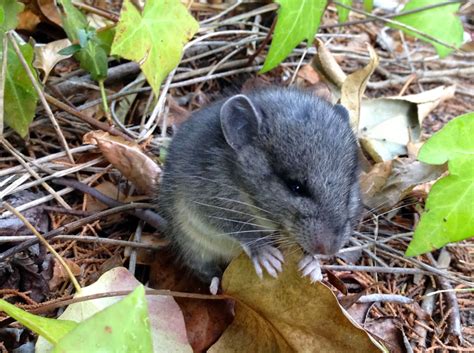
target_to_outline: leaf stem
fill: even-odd
[[[100,90],[102,101],[103,109],[106,117],[109,122],[113,125],[112,119],[111,118],[110,111],[107,100],[107,95],[105,89],[104,83],[104,79],[99,79],[98,82]]]

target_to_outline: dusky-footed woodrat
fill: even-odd
[[[257,274],[262,277],[262,267],[275,278],[281,269],[284,258],[277,246],[291,243],[300,245],[307,254],[300,263],[304,275],[309,274],[313,280],[319,279],[320,272],[315,255],[334,255],[349,237],[360,212],[360,195],[358,183],[357,141],[351,129],[347,110],[339,105],[334,105],[317,97],[310,92],[297,89],[272,87],[256,90],[222,99],[199,110],[180,126],[169,147],[158,197],[160,213],[168,222],[166,233],[184,265],[194,270],[206,283],[221,275],[224,266],[243,249],[253,261]]]

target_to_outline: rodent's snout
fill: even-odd
[[[335,255],[339,250],[342,246],[344,241],[344,236],[339,235],[327,227],[318,222],[316,226],[313,222],[313,226],[310,232],[306,233],[306,236],[302,234],[300,245],[309,253],[315,255]]]
[[[309,243],[310,249],[305,249],[312,254],[327,255],[335,255],[339,251],[340,247],[339,241],[332,235],[323,236],[319,235],[314,235]]]

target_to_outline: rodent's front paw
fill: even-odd
[[[263,272],[262,267],[265,268],[269,275],[275,278],[278,276],[278,272],[282,272],[282,263],[284,262],[284,258],[281,252],[278,248],[268,245],[266,245],[258,249],[257,253],[250,255],[256,272],[259,278],[262,279],[263,277]]]
[[[322,280],[323,278],[320,264],[319,260],[316,256],[310,255],[306,255],[299,263],[299,270],[302,271],[302,277],[310,275],[309,276],[312,283],[317,282]]]

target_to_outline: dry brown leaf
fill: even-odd
[[[37,4],[40,9],[40,10],[45,17],[50,21],[54,23],[58,26],[62,26],[62,23],[59,11],[55,3],[55,0],[37,0]]]
[[[307,64],[302,66],[300,70],[298,71],[297,76],[312,85],[313,85],[319,82],[320,78],[318,74],[313,68],[311,65]]]
[[[224,293],[236,299],[235,308],[235,319],[216,344],[208,352],[266,352],[309,352],[366,353],[382,351],[363,329],[356,326],[340,306],[331,290],[321,283],[311,284],[308,278],[302,278],[296,266],[298,254],[287,256],[283,271],[276,280],[266,275],[262,281],[256,275],[251,262],[244,254],[240,256],[232,262],[224,273],[222,285]]]
[[[366,152],[377,162],[391,160],[400,155],[405,155],[409,153],[408,148],[409,143],[415,144],[420,142],[421,130],[421,124],[424,118],[443,100],[451,98],[454,94],[455,86],[441,86],[436,88],[419,94],[400,97],[391,97],[367,100],[363,100],[360,108],[359,135],[360,142]]]
[[[316,44],[317,52],[311,61],[311,65],[318,74],[323,81],[329,86],[333,96],[331,100],[334,104],[340,97],[340,89],[347,76],[339,65],[334,57],[321,41],[318,39],[316,39],[315,44]]]
[[[424,118],[443,101],[453,98],[456,90],[456,85],[452,85],[447,87],[444,86],[440,86],[433,89],[416,94],[401,97],[406,101],[417,104],[417,108],[418,118],[419,124],[422,125]],[[397,99],[395,96],[391,99]]]
[[[374,172],[373,185],[377,184],[378,189],[373,193],[368,192],[363,194],[364,203],[368,208],[389,209],[393,207],[400,201],[410,194],[410,193],[416,185],[426,183],[435,180],[441,176],[446,169],[446,166],[430,165],[414,160],[407,158],[397,158],[391,162],[391,169],[390,174],[383,185],[379,185],[386,173],[386,170],[380,172],[381,178],[376,182],[377,171]],[[377,165],[373,168],[383,168],[383,165]],[[366,181],[366,185],[371,184]]]
[[[65,281],[69,279],[69,276],[62,265],[58,261],[56,258],[54,258],[53,275],[48,284],[51,291],[55,290]],[[74,276],[79,276],[81,273],[81,268],[74,262],[68,259],[64,259],[64,260]]]
[[[18,24],[16,28],[18,30],[23,30],[32,32],[35,31],[36,27],[41,21],[41,19],[35,11],[30,9],[25,9],[25,10],[21,12],[18,16]]]
[[[404,344],[403,333],[400,327],[403,327],[403,323],[402,323],[400,318],[388,317],[383,317],[381,318],[377,318],[366,324],[364,326],[368,331],[372,333],[377,337],[381,338],[389,349],[391,353],[402,353],[406,352],[405,346]]]
[[[45,44],[36,44],[34,48],[35,54],[35,58],[33,64],[34,67],[43,71],[44,75],[42,82],[45,83],[48,78],[49,74],[55,65],[62,60],[70,57],[73,55],[65,55],[57,54],[60,50],[67,47],[71,45],[70,39],[64,39],[55,41]]]
[[[348,109],[349,112],[351,125],[354,131],[358,131],[360,116],[361,102],[369,79],[372,74],[379,63],[379,59],[373,48],[369,45],[367,45],[370,57],[369,62],[365,67],[350,74],[342,84],[341,93],[341,104]]]
[[[362,198],[365,204],[367,205],[367,201],[382,189],[391,173],[392,169],[392,161],[388,161],[375,164],[371,170],[367,173],[362,173],[360,179],[360,183]]]
[[[93,131],[86,134],[83,139],[84,143],[96,144],[103,154],[106,159],[116,168],[130,181],[135,185],[140,192],[151,196],[156,188],[156,183],[161,173],[161,168],[149,157],[143,152],[139,145],[133,142],[127,141],[120,137],[114,136],[102,131]]]

